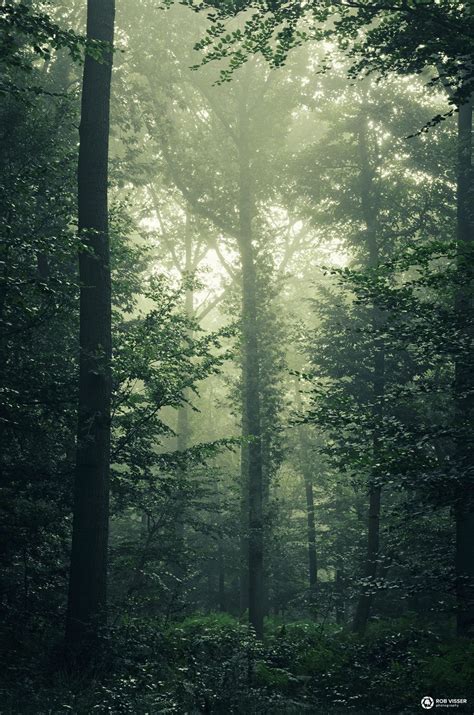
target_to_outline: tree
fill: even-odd
[[[111,297],[110,254],[108,230],[108,160],[110,99],[115,6],[114,0],[88,0],[87,38],[108,43],[108,53],[98,57],[87,56],[84,66],[78,174],[78,231],[83,244],[79,253],[80,305],[80,340],[78,421],[72,543],[66,635],[66,643],[71,654],[91,657],[90,642],[97,638],[101,626],[104,622],[106,605],[110,453],[111,365]]]
[[[100,52],[102,45],[93,38],[88,40],[70,29],[65,29],[48,14],[35,8],[31,2],[4,2],[0,8],[0,18],[2,22],[0,36],[0,64],[3,76],[0,85],[0,94],[14,94],[25,99],[30,95],[48,92],[41,83],[33,84],[27,81],[34,75],[33,68],[35,60],[49,61],[55,50],[67,49],[72,59],[77,62],[87,52],[95,53]]]
[[[372,581],[377,577],[380,536],[381,478],[379,471],[381,459],[380,451],[380,433],[384,409],[385,375],[385,350],[382,336],[384,316],[379,306],[373,304],[371,319],[374,341],[372,399],[373,421],[373,471],[370,479],[367,539],[367,553],[365,567],[365,578]],[[360,117],[360,130],[358,134],[360,169],[360,196],[361,212],[364,219],[369,268],[377,269],[380,262],[380,239],[378,227],[379,217],[379,189],[377,185],[376,168],[371,164],[368,146],[367,129],[368,119],[363,110]],[[355,614],[353,627],[357,633],[364,633],[370,612],[372,598],[370,593],[363,592],[360,596]]]
[[[207,10],[210,25],[205,36],[197,45],[197,49],[206,50],[203,62],[226,58],[226,66],[221,71],[221,77],[224,82],[254,54],[261,54],[274,67],[281,67],[287,60],[289,52],[303,43],[312,40],[332,40],[340,45],[353,61],[349,72],[352,77],[378,70],[385,76],[392,72],[422,73],[429,66],[435,66],[439,72],[429,78],[429,83],[447,86],[451,93],[452,104],[459,106],[471,95],[474,86],[473,53],[473,16],[469,4],[458,0],[441,0],[435,3],[419,0],[411,2],[393,2],[389,0],[344,0],[331,4],[318,0],[312,0],[303,4],[295,0],[268,3],[267,0],[246,0],[236,3],[222,3],[217,0],[187,0],[187,4],[197,11]],[[242,15],[240,26],[236,29],[229,27],[229,19]],[[433,121],[439,122],[443,117],[439,114]],[[323,61],[322,67],[326,69],[331,65]]]
[[[443,317],[444,327],[412,327],[412,320],[433,320],[442,310],[402,303],[403,290],[395,302],[395,286],[407,284],[408,276],[392,265],[393,254],[411,245],[429,245],[433,235],[438,236],[437,251],[448,252],[453,229],[454,192],[439,168],[454,170],[445,152],[452,134],[448,126],[431,139],[437,154],[427,150],[425,136],[412,139],[409,152],[404,139],[406,128],[426,113],[420,84],[420,98],[406,95],[403,82],[395,78],[386,87],[369,83],[344,90],[345,103],[340,102],[329,121],[327,105],[318,109],[329,127],[323,138],[295,159],[295,189],[303,201],[309,203],[306,215],[323,230],[344,237],[354,268],[336,271],[346,288],[355,289],[356,301],[317,287],[313,302],[321,326],[315,330],[314,344],[309,343],[315,401],[321,405],[310,420],[321,435],[322,448],[339,477],[333,477],[357,488],[357,498],[352,497],[365,528],[368,522],[360,507],[362,491],[371,491],[370,538],[362,556],[362,536],[355,536],[360,573],[350,563],[349,572],[362,596],[355,621],[356,630],[362,632],[375,596],[396,573],[396,568],[388,566],[390,560],[406,558],[394,547],[392,510],[401,502],[394,485],[411,483],[406,497],[408,509],[415,510],[421,483],[439,480],[439,468],[433,463],[429,448],[423,455],[423,448],[440,441],[441,427],[450,416],[450,396],[444,393],[444,412],[437,411],[435,391],[446,387],[439,373],[434,386],[428,377],[440,348],[428,347],[435,333],[443,336],[445,354],[452,349],[452,337],[445,329],[451,318]],[[411,395],[413,375],[423,391],[424,411],[415,401],[405,402]],[[384,519],[380,520],[379,503],[381,488],[385,495]],[[377,595],[377,609],[387,607],[385,594]],[[344,524],[330,523],[336,534],[349,520],[339,514]],[[318,509],[318,519],[327,519],[324,509]],[[446,298],[441,291],[435,291],[441,304]],[[417,332],[427,343],[422,350]],[[446,493],[452,488],[446,474]],[[325,562],[324,538],[320,546]],[[444,360],[448,374],[452,365]],[[383,549],[378,551],[379,533]],[[428,504],[437,503],[431,494]],[[398,108],[404,107],[402,120]]]
[[[458,481],[458,491],[455,498],[456,532],[456,564],[458,605],[457,622],[458,634],[474,637],[474,431],[474,317],[473,313],[474,283],[474,182],[472,162],[472,98],[459,107],[457,149],[458,163],[457,186],[457,288],[455,300],[457,324],[461,345],[456,361],[454,386]]]
[[[250,620],[260,635],[263,629],[264,595],[263,558],[264,504],[268,490],[264,484],[265,459],[262,455],[262,393],[260,336],[262,328],[258,323],[259,304],[264,293],[259,260],[272,229],[266,223],[266,205],[276,192],[277,165],[282,166],[280,155],[271,158],[270,149],[278,140],[283,144],[299,89],[298,82],[284,84],[279,94],[263,63],[250,63],[241,79],[224,89],[212,87],[211,70],[190,74],[187,70],[192,59],[186,50],[183,54],[181,23],[177,34],[175,17],[169,21],[170,30],[164,47],[166,75],[158,74],[154,63],[137,64],[142,77],[135,90],[142,108],[147,132],[155,145],[156,161],[164,164],[166,178],[178,188],[191,212],[212,224],[217,238],[212,246],[220,259],[223,245],[237,253],[240,260],[241,320],[242,377],[241,384],[241,430],[244,441],[241,464],[243,507],[242,546],[246,553],[242,554],[242,611],[248,606]],[[268,120],[273,105],[283,108],[285,119],[274,124]],[[160,52],[163,36],[154,34],[153,41]],[[168,99],[170,81],[179,100]],[[143,81],[147,87],[147,92],[141,92]],[[149,22],[143,32],[150,32]],[[238,272],[230,269],[231,278]],[[249,580],[243,574],[244,570],[248,572]]]
[[[72,228],[76,218],[76,129],[78,114],[75,99],[66,94],[67,69],[72,76],[77,68],[60,53],[45,71],[45,63],[38,62],[26,78],[20,67],[9,76],[18,88],[34,82],[47,90],[26,100],[24,93],[10,93],[2,97],[0,119],[2,137],[0,156],[1,171],[0,302],[0,466],[2,497],[1,589],[4,596],[4,624],[11,623],[12,634],[20,622],[24,633],[46,608],[58,618],[62,607],[60,593],[64,586],[64,556],[69,544],[68,510],[71,502],[71,474],[74,445],[78,329],[77,300],[78,293],[75,269],[77,241]]]
[[[450,102],[458,114],[457,211],[458,289],[455,301],[457,323],[462,347],[456,358],[454,391],[456,410],[454,419],[459,489],[454,499],[454,507],[456,522],[457,622],[458,635],[474,636],[474,504],[471,496],[474,476],[472,466],[474,459],[474,339],[472,311],[467,307],[472,304],[474,289],[472,248],[474,237],[473,211],[474,179],[472,169],[472,94],[474,85],[472,27],[474,16],[470,4],[440,2],[438,7],[429,7],[429,16],[421,1],[405,11],[405,22],[399,29],[396,25],[397,13],[384,13],[384,8],[376,5],[373,17],[381,16],[383,30],[395,29],[391,43],[381,53],[382,37],[379,29],[368,31],[366,40],[354,50],[361,58],[354,68],[355,73],[374,70],[386,74],[391,71],[404,72],[419,72],[434,66],[437,72],[432,80],[445,87]],[[439,114],[430,123],[436,123],[445,118]],[[375,50],[366,52],[371,42]],[[423,27],[423,40],[418,32]]]
[[[275,67],[283,65],[291,49],[310,39],[334,38],[353,60],[349,73],[353,77],[376,72],[385,77],[391,73],[429,73],[428,85],[443,86],[447,91],[451,107],[447,112],[435,116],[422,127],[422,132],[444,120],[455,112],[459,112],[458,133],[458,219],[459,281],[460,288],[456,301],[458,309],[457,322],[463,337],[464,347],[456,362],[455,390],[457,407],[455,422],[458,429],[457,446],[459,492],[454,501],[457,524],[458,633],[468,635],[474,633],[474,506],[465,496],[472,491],[472,470],[470,466],[474,460],[474,383],[473,362],[473,326],[465,307],[472,302],[473,285],[472,270],[472,209],[473,184],[472,169],[472,96],[474,85],[474,15],[471,4],[446,0],[434,3],[418,0],[408,3],[397,3],[373,0],[343,1],[332,7],[318,0],[302,4],[298,2],[280,2],[269,4],[264,1],[222,5],[212,0],[197,4],[191,0],[187,3],[196,9],[210,9],[211,28],[197,47],[206,50],[203,62],[227,58],[228,64],[220,74],[223,82],[253,54],[260,53]],[[226,20],[253,9],[250,19],[244,17],[243,26],[229,33]]]
[[[307,530],[308,568],[309,592],[309,598],[311,606],[315,606],[317,597],[317,582],[318,578],[317,573],[318,568],[317,551],[315,517],[315,509],[313,487],[313,461],[311,453],[311,445],[306,431],[304,425],[300,424],[297,429],[299,445],[301,456],[301,468],[304,480],[306,504]],[[297,381],[295,387],[295,400],[298,411],[302,414],[302,405],[299,381]]]

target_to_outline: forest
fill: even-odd
[[[0,1],[0,711],[1,715],[179,714],[314,715],[474,711],[474,173],[472,163],[472,101],[474,94],[474,1],[457,0],[4,0]]]

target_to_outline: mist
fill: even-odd
[[[1,6],[1,183],[0,300],[1,638],[0,711],[6,713],[412,713],[444,706],[471,713],[474,694],[474,449],[472,92],[474,19],[470,5],[451,1],[399,3],[249,2],[114,0],[30,1]]]

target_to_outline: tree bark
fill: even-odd
[[[83,78],[78,175],[78,211],[79,233],[84,245],[79,254],[80,302],[80,333],[79,392],[76,470],[75,474],[73,526],[66,635],[67,649],[74,657],[91,658],[100,627],[106,623],[108,522],[109,500],[111,373],[111,286],[108,226],[108,151],[112,55],[110,51],[99,60],[86,56]],[[115,0],[88,0],[87,37],[113,44]]]
[[[456,299],[456,310],[461,347],[455,365],[455,415],[456,437],[457,491],[455,502],[456,544],[455,560],[457,604],[457,631],[459,636],[474,636],[474,445],[474,365],[473,274],[474,223],[473,208],[474,198],[472,160],[472,96],[469,101],[459,107],[458,120],[458,169],[457,192],[457,269],[458,283]]]

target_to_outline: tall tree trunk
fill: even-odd
[[[316,538],[315,513],[313,487],[313,471],[311,467],[311,451],[305,429],[303,425],[298,425],[298,436],[301,459],[301,467],[304,481],[306,502],[307,532],[308,570],[310,604],[313,608],[316,604],[317,590],[317,561]],[[296,382],[296,405],[299,412],[302,413],[302,405],[298,382]]]
[[[106,617],[107,566],[110,452],[111,360],[111,290],[107,187],[108,177],[109,117],[112,57],[110,52],[100,62],[88,55],[85,59],[81,112],[78,176],[78,208],[79,232],[85,248],[79,252],[80,302],[80,367],[76,471],[75,475],[73,526],[66,637],[69,653],[88,659],[92,654],[91,648]],[[88,0],[87,38],[113,43],[115,0]]]
[[[362,635],[365,631],[373,603],[373,583],[377,575],[380,540],[381,489],[379,471],[380,437],[379,430],[383,416],[383,405],[385,374],[385,353],[383,341],[380,337],[383,321],[383,316],[379,308],[375,305],[372,311],[372,327],[374,335],[374,361],[373,365],[372,414],[374,435],[372,445],[372,457],[373,465],[369,488],[369,500],[367,538],[367,547],[364,571],[366,581],[359,598],[353,624],[353,630]],[[369,257],[368,262],[370,268],[377,268],[380,259],[377,232],[378,214],[378,204],[375,174],[370,164],[367,142],[366,125],[366,118],[363,116],[359,134],[361,205],[366,227],[366,239]]]
[[[472,96],[469,101],[459,107],[458,122],[458,173],[457,196],[458,286],[456,298],[456,311],[462,348],[455,364],[455,406],[458,491],[455,505],[456,539],[457,630],[459,636],[474,636],[474,429],[474,356],[473,352],[474,336],[473,266],[474,250],[474,199],[472,157]]]
[[[186,549],[185,527],[187,507],[185,493],[185,483],[188,469],[185,464],[179,475],[184,483],[180,485],[177,497],[177,508],[175,524],[176,546],[176,567],[174,571],[177,581],[176,593],[181,593],[186,570],[184,557]],[[191,430],[189,415],[190,410],[188,405],[186,401],[178,408],[177,423],[177,431],[176,447],[178,451],[182,452],[190,448]],[[185,253],[184,276],[185,280],[189,279],[193,270],[192,253],[193,241],[190,215],[186,211],[185,226]],[[194,317],[194,289],[188,285],[185,290],[185,300],[184,309],[186,316],[190,319]],[[189,399],[191,392],[188,388],[184,388],[183,395],[185,399]],[[188,337],[192,340],[193,332],[191,328],[187,332]]]
[[[253,202],[249,139],[248,110],[245,89],[239,111],[239,245],[242,273],[242,325],[243,371],[242,389],[243,393],[243,427],[251,438],[246,448],[248,496],[248,596],[249,620],[259,638],[263,637],[264,599],[263,545],[263,483],[260,408],[260,390],[257,313],[257,280],[252,232]]]

